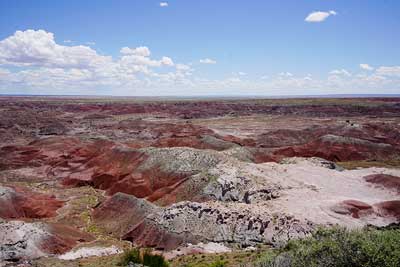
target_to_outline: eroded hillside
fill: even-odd
[[[304,237],[320,226],[340,225],[350,228],[358,228],[366,225],[385,226],[400,222],[400,99],[392,98],[348,99],[223,100],[172,100],[25,98],[0,98],[0,221],[0,258],[5,265],[24,260],[24,266],[42,266],[58,264],[77,266],[88,263],[86,259],[74,259],[86,256],[101,256],[118,253],[131,245],[154,248],[169,258],[179,257],[183,254],[251,250],[266,246],[279,247],[291,239]]]

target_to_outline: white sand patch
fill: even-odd
[[[195,245],[189,244],[188,243],[188,248],[192,249],[196,249],[200,250],[204,253],[224,253],[231,252],[231,249],[222,244],[213,242],[206,243],[202,243],[202,242]]]
[[[220,243],[211,242],[207,243],[203,243],[201,242],[199,243],[194,245],[190,243],[183,247],[181,247],[177,249],[163,254],[166,259],[171,259],[176,257],[179,256],[191,254],[199,254],[220,253],[228,253],[232,251],[230,248]]]
[[[64,260],[72,260],[94,256],[105,256],[122,253],[122,250],[115,246],[110,246],[112,247],[83,247],[78,249],[74,251],[71,251],[59,256],[58,258]]]
[[[335,213],[331,209],[332,206],[344,200],[358,200],[372,205],[384,201],[394,200],[399,198],[397,192],[386,189],[373,186],[365,181],[363,177],[372,174],[378,174],[380,173],[400,176],[400,170],[381,168],[367,168],[355,170],[348,170],[340,171],[319,166],[313,159],[296,158],[292,158],[290,164],[265,163],[261,164],[246,164],[243,171],[247,173],[255,176],[260,183],[269,184],[276,183],[282,186],[280,193],[280,197],[268,202],[268,210],[271,212],[282,212],[293,215],[297,218],[302,219],[307,219],[317,224],[329,225],[330,224],[338,224],[349,227],[359,227],[368,224],[385,225],[396,221],[389,218],[376,217],[357,219]],[[258,209],[256,204],[253,209]]]

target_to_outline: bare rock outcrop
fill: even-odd
[[[139,245],[168,250],[174,249],[185,243],[212,242],[231,244],[238,244],[244,247],[263,243],[279,245],[293,238],[305,237],[313,228],[312,222],[300,221],[293,217],[283,214],[270,214],[263,206],[254,211],[255,207],[244,204],[223,204],[216,202],[199,203],[195,202],[181,202],[165,208],[159,208],[144,200],[120,193],[113,196],[99,206],[93,213],[95,222],[107,231]]]
[[[0,222],[0,261],[17,261],[27,259],[32,259],[48,255],[64,253],[72,248],[81,242],[93,240],[93,237],[68,226],[56,224],[50,224],[39,222],[30,223],[19,221],[10,221],[6,222]]]
[[[199,203],[193,202],[181,202],[164,209],[161,213],[150,216],[150,218],[170,232],[177,234],[182,234],[189,233],[194,236],[200,241],[204,241],[231,244],[238,244],[244,247],[251,246],[258,244],[268,244],[279,245],[284,243],[291,239],[305,236],[312,231],[313,227],[311,222],[307,221],[301,221],[291,216],[281,213],[270,214],[264,205],[254,206],[243,204],[239,204],[212,202]]]

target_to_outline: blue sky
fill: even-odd
[[[0,93],[59,94],[167,95],[209,95],[215,94],[260,95],[370,93],[400,93],[400,1],[390,0],[363,1],[359,0],[249,1],[200,1],[178,0],[164,1],[114,0],[24,1],[0,1]]]

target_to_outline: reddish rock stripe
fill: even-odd
[[[372,184],[383,186],[384,188],[393,189],[400,193],[400,177],[384,174],[372,174],[374,175],[369,175],[364,177],[365,181]]]
[[[43,194],[31,191],[29,189],[20,187],[2,187],[5,188],[9,188],[11,193],[10,192],[10,197],[0,198],[0,218],[7,219],[39,218],[47,218],[56,216],[56,211],[63,206],[64,202],[56,199],[55,197],[51,195]]]
[[[391,201],[387,201],[378,203],[374,205],[376,207],[378,215],[385,217],[393,217],[397,219],[398,220],[400,220],[400,200],[395,200]]]
[[[373,212],[372,206],[364,202],[363,202],[356,200],[345,200],[332,208],[333,211],[340,214],[348,214],[352,216],[354,218],[360,218],[361,214],[359,213],[363,213],[364,215],[368,214],[372,214]]]
[[[81,243],[86,242],[93,241],[95,238],[89,234],[80,231],[72,227],[61,224],[53,223],[48,225],[51,235],[51,236],[42,241],[40,247],[43,251],[52,254],[62,254],[70,250],[74,247]]]
[[[395,200],[379,202],[372,205],[370,205],[367,203],[356,200],[346,200],[332,207],[333,211],[340,214],[346,214],[350,215],[354,218],[360,218],[365,216],[374,215],[381,217],[394,218],[397,220],[400,220],[400,200]]]

